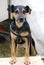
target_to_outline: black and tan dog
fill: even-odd
[[[9,9],[8,7],[8,11],[11,13],[12,13],[13,20],[12,21],[11,26],[10,24],[10,28],[11,42],[11,61],[9,62],[14,63],[16,62],[15,48],[17,48],[17,50],[16,51],[18,51],[18,44],[21,44],[19,45],[24,44],[25,46],[25,64],[29,64],[30,63],[29,58],[29,53],[30,43],[31,33],[29,25],[26,20],[26,17],[27,13],[31,14],[31,10],[29,6],[19,6],[21,5],[17,6],[12,5],[12,7],[11,5]],[[17,47],[16,46],[17,43]]]

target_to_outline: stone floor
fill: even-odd
[[[44,65],[43,61],[42,61],[40,56],[31,56],[30,59],[31,64],[28,65]],[[17,57],[16,59],[16,63],[13,65],[26,65],[24,64],[25,58],[23,57]],[[10,59],[11,58],[0,58],[0,65],[12,65],[9,63]]]

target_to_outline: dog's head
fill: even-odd
[[[16,23],[20,23],[18,22],[23,23],[24,23],[26,19],[26,13],[27,13],[31,14],[31,10],[29,6],[19,6],[21,5],[17,6],[11,5],[9,9],[8,7],[8,11],[12,13],[14,20],[15,18]]]

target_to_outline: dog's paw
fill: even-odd
[[[28,61],[26,61],[25,60],[24,64],[28,65],[32,63]]]
[[[12,60],[14,59],[10,60],[9,64],[10,63],[11,64],[15,64],[16,62],[16,60]]]

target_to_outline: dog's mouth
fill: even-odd
[[[16,22],[23,23],[25,22],[25,19],[23,18],[18,18],[16,21]]]
[[[18,28],[22,27],[23,23],[21,22],[16,22],[16,24]]]

